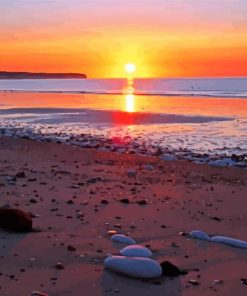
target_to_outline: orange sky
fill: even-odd
[[[31,0],[0,0],[0,70],[19,71],[74,72],[84,72],[90,77],[125,77],[124,65],[129,62],[136,63],[138,69],[136,76],[143,77],[214,76],[247,76],[247,0],[124,0],[45,0],[41,1]]]

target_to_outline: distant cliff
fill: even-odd
[[[78,78],[79,79],[85,79],[88,77],[84,74],[78,73],[42,73],[22,72],[14,72],[0,71],[0,79],[74,79]]]

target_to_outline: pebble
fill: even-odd
[[[129,204],[130,203],[129,199],[125,198],[122,199],[118,201],[122,202],[120,203]]]
[[[72,252],[76,251],[76,248],[74,246],[70,245],[68,245],[67,248],[68,251],[72,251]]]
[[[147,203],[147,201],[145,200],[142,200],[135,202],[140,205],[146,205]]]
[[[240,240],[229,237],[221,236],[213,236],[212,238],[211,236],[211,241],[213,242],[225,244],[233,247],[243,248],[246,249],[247,247],[247,242],[245,241]]]
[[[115,242],[122,243],[130,245],[136,244],[136,241],[132,239],[132,238],[125,235],[120,234],[116,234],[112,236],[111,239],[111,240]]]
[[[151,251],[147,248],[140,245],[130,245],[132,246],[128,246],[120,250],[120,254],[127,257],[140,257],[147,258],[152,256],[153,255]]]
[[[111,236],[118,233],[116,232],[118,231],[113,230],[109,230],[107,233],[107,234]]]
[[[128,177],[133,178],[131,177],[136,177],[137,173],[136,170],[132,169],[129,169],[127,172]]]
[[[64,265],[62,263],[58,262],[55,266],[55,268],[59,270],[63,270],[64,269]]]
[[[25,178],[26,177],[25,172],[19,172],[14,176],[17,178]]]
[[[166,161],[173,161],[177,159],[178,158],[174,155],[166,154],[164,154],[160,156],[160,159]]]
[[[188,281],[190,282],[189,283],[195,286],[201,285],[200,284],[200,282],[196,280],[192,279]]]
[[[37,291],[33,291],[31,295],[32,296],[50,296],[48,294],[41,292]]]
[[[104,263],[105,267],[115,272],[128,276],[141,279],[148,279],[160,277],[162,273],[162,269],[160,265],[157,261],[147,258],[130,257],[120,256],[108,256],[104,261]]]
[[[189,235],[194,238],[197,239],[208,241],[210,241],[210,238],[207,233],[206,233],[202,231],[196,230],[194,230],[190,232]]]

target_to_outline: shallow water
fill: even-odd
[[[58,139],[67,140],[72,136],[80,137],[81,133],[112,139],[122,148],[129,143],[141,145],[146,149],[153,148],[159,146],[170,152],[188,152],[215,155],[247,154],[247,99],[231,98],[176,97],[137,95],[130,93],[123,95],[77,94],[25,93],[4,92],[0,94],[0,128],[17,129],[22,132],[33,133]]]

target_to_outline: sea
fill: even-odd
[[[53,141],[70,145],[127,153],[152,154],[168,160],[179,159],[186,159],[198,162],[207,162],[212,165],[225,166],[238,166],[246,169],[247,165],[247,77],[238,78],[190,78],[168,79],[38,79],[0,80],[0,133],[11,136],[28,138],[38,141]]]

